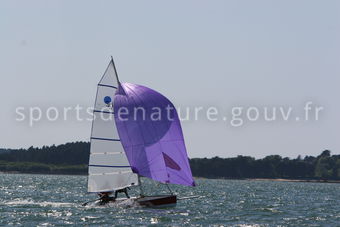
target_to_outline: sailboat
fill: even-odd
[[[140,187],[140,196],[131,199],[143,206],[173,205],[177,203],[177,196],[171,192],[165,195],[145,195],[141,186],[141,177],[145,177],[164,184],[169,188],[169,184],[175,184],[189,186],[195,186],[195,182],[192,176],[180,122],[178,115],[174,106],[166,97],[156,91],[141,85],[120,82],[112,56],[108,66],[98,85],[94,108],[90,142],[91,141],[88,176],[88,193],[107,193],[130,187]]]

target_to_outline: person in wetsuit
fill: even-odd
[[[113,193],[111,192],[101,192],[99,193],[98,194],[99,198],[100,197],[99,201],[100,199],[100,205],[102,205],[106,204],[111,201],[115,201],[115,197],[113,197],[109,196]]]
[[[118,195],[118,193],[125,193],[126,197],[129,198],[130,198],[130,197],[127,192],[127,189],[131,190],[129,189],[131,188],[128,187],[118,190],[115,191],[115,195],[114,198],[116,199]]]

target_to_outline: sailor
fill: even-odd
[[[128,187],[118,190],[115,191],[115,195],[114,198],[117,198],[119,192],[120,193],[125,193],[126,197],[129,198],[130,198],[130,197],[127,192],[127,189],[131,190],[129,189],[131,188]]]
[[[100,196],[100,204],[103,205],[111,201],[115,201],[115,197],[113,197],[109,196],[113,193],[111,192],[100,192],[101,193],[98,193],[99,198]]]

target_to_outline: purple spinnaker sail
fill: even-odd
[[[114,103],[115,120],[119,136],[132,169],[136,173],[142,176],[164,183],[178,184],[190,186],[195,186],[189,163],[181,127],[177,112],[173,104],[165,97],[159,93],[151,89],[144,86],[128,83],[122,83],[116,93]]]

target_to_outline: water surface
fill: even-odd
[[[8,174],[0,174],[0,226],[14,226],[18,225],[33,226],[64,226],[75,225],[98,226],[123,226],[127,225],[154,226],[277,226],[340,226],[340,184],[287,182],[224,180],[197,179],[197,188],[191,188],[173,185],[173,190],[181,197],[201,194],[202,198],[187,200],[180,200],[175,208],[161,209],[153,209],[134,206],[130,208],[122,207],[82,207],[81,203],[94,199],[95,195],[86,193],[87,178],[83,176]],[[158,186],[144,179],[148,193],[154,192],[158,194],[167,190],[164,186]],[[131,195],[137,194],[139,190],[130,190]]]

